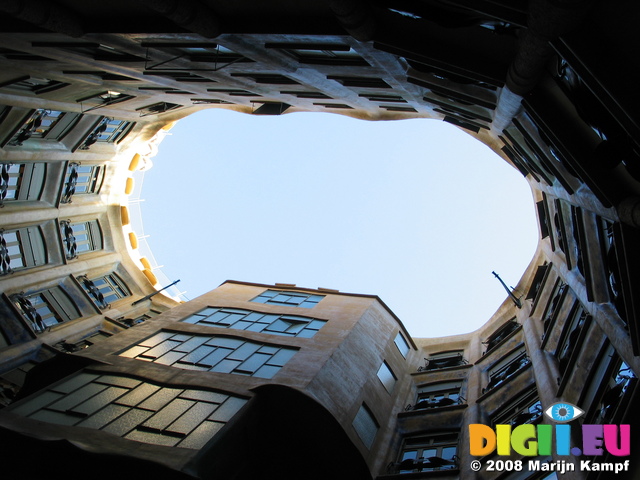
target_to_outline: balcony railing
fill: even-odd
[[[60,222],[61,230],[62,237],[66,252],[66,258],[69,260],[77,258],[77,247],[76,238],[73,229],[69,220],[64,220]]]
[[[89,280],[85,274],[77,278],[81,281],[84,288],[87,292],[95,301],[99,308],[104,310],[110,308],[110,304],[106,302],[104,295],[100,291],[93,281]]]
[[[425,359],[425,365],[418,368],[418,371],[426,371],[444,368],[457,366],[464,365],[468,363],[461,353],[446,357]]]
[[[489,384],[483,390],[484,394],[505,382],[512,376],[530,364],[530,358],[525,354],[523,354],[493,374],[490,379]]]
[[[444,407],[455,405],[462,405],[466,403],[466,398],[459,396],[455,399],[449,397],[445,397],[437,400],[433,399],[424,399],[420,400],[414,405],[410,404],[405,407],[405,411],[439,408]]]
[[[391,462],[387,467],[387,474],[422,472],[424,470],[430,471],[439,470],[448,470],[457,469],[459,458],[455,455],[450,459],[446,459],[436,456],[431,456],[426,458],[422,457],[415,459],[406,459],[400,462]]]

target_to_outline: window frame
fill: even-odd
[[[64,220],[59,222],[62,246],[67,260],[72,260],[83,254],[103,249],[103,235],[98,219],[88,220],[89,221],[73,222],[70,220]]]
[[[71,203],[73,195],[82,195],[95,194],[99,193],[104,180],[106,167],[103,165],[83,165],[78,162],[70,162],[67,166],[63,182],[63,188],[60,203]]]
[[[270,334],[303,338],[312,338],[328,322],[322,319],[297,315],[291,315],[225,307],[209,306],[184,318],[179,321],[218,328],[225,328],[258,332]],[[273,325],[279,322],[290,323],[288,327],[278,327]],[[219,314],[228,316],[216,320],[211,317]],[[223,321],[231,315],[236,317],[227,321]]]
[[[465,365],[469,362],[464,358],[464,349],[458,349],[454,350],[450,350],[432,353],[429,356],[425,361],[425,367],[419,367],[418,371],[428,371],[437,370],[445,368],[453,368]]]
[[[398,379],[396,375],[388,363],[384,359],[378,370],[376,375],[387,392],[390,394],[392,393],[397,383]]]
[[[88,296],[92,302],[98,309],[103,310],[111,308],[111,303],[109,299],[113,302],[120,300],[127,297],[131,296],[131,292],[124,281],[114,272],[89,279],[87,275],[80,275],[77,279],[83,290]]]
[[[398,456],[398,461],[392,464],[391,467],[398,474],[405,474],[457,470],[458,468],[457,461],[458,457],[457,454],[460,440],[458,432],[434,432],[414,435],[403,438],[402,446]],[[445,461],[439,465],[432,461],[429,461],[435,457]],[[425,457],[425,452],[433,452],[435,454]],[[431,462],[432,466],[425,466],[425,461]],[[443,458],[449,455],[452,451],[451,459]],[[415,453],[415,456],[411,457],[410,453]]]
[[[493,391],[506,383],[511,379],[530,365],[532,365],[524,344],[521,344],[510,352],[502,357],[489,367],[487,371],[489,382],[483,390],[483,394]]]
[[[0,89],[5,88],[14,91],[23,93],[31,93],[38,95],[51,92],[65,87],[71,85],[68,83],[45,78],[40,78],[27,75],[18,78],[0,83]],[[37,83],[41,80],[45,80],[45,83]],[[30,83],[29,80],[35,80],[35,83]]]
[[[380,428],[380,425],[370,408],[369,408],[364,401],[360,406],[352,421],[352,425],[357,435],[366,447],[369,449],[373,446]]]
[[[56,325],[80,318],[81,314],[77,306],[65,290],[59,286],[54,287],[27,294],[19,293],[10,296],[12,302],[28,325],[36,334],[43,333]],[[32,301],[32,299],[37,299],[37,301]]]
[[[268,289],[250,300],[250,302],[273,305],[292,307],[309,308],[313,308],[324,299],[326,295],[304,292],[296,291],[280,290]],[[292,298],[295,297],[307,297],[296,304],[282,300],[283,301],[276,300],[279,296]],[[260,301],[257,299],[263,299],[266,301]]]
[[[0,268],[0,276],[23,270],[40,266],[48,263],[48,253],[45,238],[42,229],[39,225],[32,225],[30,226],[6,229],[0,228],[0,245],[2,248],[2,265]],[[16,267],[11,267],[11,261],[20,258],[20,264]],[[9,234],[15,234],[15,239],[9,240],[5,237]],[[15,253],[12,255],[10,250],[13,249]],[[16,247],[19,252],[15,252]]]
[[[543,420],[543,408],[538,393],[537,389],[535,385],[519,394],[514,398],[510,399],[507,404],[502,406],[492,415],[491,420],[493,425],[500,424],[508,424],[513,427],[524,424],[536,424]]]
[[[409,407],[413,410],[436,409],[456,405],[460,405],[466,401],[461,394],[464,379],[455,379],[446,381],[424,384],[417,387],[415,404]]]

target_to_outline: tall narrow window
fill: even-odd
[[[397,336],[395,337],[394,342],[396,346],[402,355],[402,356],[406,358],[410,350],[410,348],[406,340],[402,334],[401,332],[398,332]]]
[[[571,365],[571,360],[573,353],[578,345],[583,331],[586,333],[590,320],[590,316],[586,310],[580,304],[576,304],[572,310],[571,314],[564,327],[556,352],[556,356],[558,360],[560,373],[563,375],[568,371]]]
[[[387,363],[383,361],[383,362],[379,369],[377,373],[378,378],[384,386],[386,390],[390,393],[392,392],[397,381],[397,379],[395,375]]]
[[[104,176],[104,167],[99,165],[81,165],[78,163],[73,162],[68,165],[64,181],[64,185],[61,203],[71,203],[73,195],[98,193]]]
[[[102,249],[102,234],[97,220],[93,220],[85,222],[73,223],[67,220],[60,222],[60,229],[62,241],[66,254],[66,259],[75,259],[79,254]]]
[[[591,369],[591,377],[588,381],[585,391],[581,400],[581,404],[587,406],[584,422],[590,424],[616,424],[623,423],[625,414],[629,415],[629,408],[638,380],[631,368],[623,361],[613,347],[608,343],[600,354],[599,360]]]
[[[8,274],[18,270],[37,266],[45,264],[47,260],[46,250],[42,232],[38,226],[30,226],[16,229],[6,230],[0,229],[0,275]]]
[[[352,424],[356,432],[367,448],[371,448],[375,439],[379,427],[378,423],[369,408],[363,403],[357,413]]]

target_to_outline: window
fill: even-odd
[[[0,374],[0,408],[6,407],[12,403],[24,384],[28,373],[36,364],[30,361],[28,361],[18,367]]]
[[[410,348],[406,340],[402,334],[401,332],[398,332],[397,336],[395,337],[394,342],[396,346],[402,355],[405,359],[410,350]]]
[[[327,79],[337,81],[346,87],[376,88],[380,88],[387,89],[392,88],[383,80],[378,78],[370,77],[359,77],[343,76],[329,75]]]
[[[495,414],[492,418],[492,424],[507,424],[513,427],[524,424],[536,424],[542,418],[543,410],[542,405],[538,397],[538,393],[535,387],[533,387],[520,394],[514,399],[510,401]]]
[[[32,201],[39,200],[44,186],[47,168],[45,163],[22,163],[18,164],[2,163],[0,166],[0,206],[4,205],[4,201]]]
[[[191,73],[190,71],[184,70],[163,71],[152,69],[154,70],[145,70],[143,75],[150,75],[159,76],[171,79],[181,83],[216,83],[216,80],[215,80]]]
[[[73,53],[81,54],[92,58],[96,60],[101,60],[111,62],[144,62],[143,58],[127,53],[118,50],[110,46],[97,43],[85,42],[62,42],[36,41],[31,43],[33,47],[58,48]]]
[[[310,91],[299,91],[295,90],[291,91],[283,90],[285,91],[280,91],[281,94],[286,95],[293,95],[298,98],[317,99],[331,99],[331,97],[323,93]]]
[[[224,88],[208,88],[206,92],[220,93],[231,96],[254,97],[260,97],[261,95],[245,90],[241,89],[237,89],[233,88],[234,89]]]
[[[557,199],[554,202],[556,212],[554,215],[555,237],[557,240],[559,249],[566,254],[567,265],[571,269],[569,253],[568,236],[566,230],[566,224],[564,218],[565,214],[563,211],[563,207],[564,203]]]
[[[83,350],[112,336],[110,333],[99,331],[79,341],[74,342],[70,342],[63,340],[55,344],[55,347],[59,350],[66,353],[71,353]]]
[[[70,84],[44,78],[39,78],[27,76],[23,76],[13,80],[0,84],[0,88],[21,92],[26,92],[33,93],[37,95],[50,92],[64,87],[70,85]]]
[[[299,62],[303,64],[326,65],[351,66],[370,66],[367,62],[356,53],[350,46],[341,44],[285,43],[267,43],[264,48],[270,48],[279,49],[285,51]]]
[[[121,356],[168,365],[184,369],[238,374],[264,378],[272,378],[296,353],[297,349],[253,342],[239,338],[203,335],[192,335],[167,331],[163,331],[121,353]]]
[[[313,105],[320,106],[322,106],[326,108],[341,109],[352,109],[354,108],[346,104],[333,103],[321,102],[314,102]]]
[[[550,230],[549,215],[546,195],[543,194],[543,200],[536,203],[536,209],[538,214],[539,222],[539,226],[541,234],[541,238],[545,238],[550,236]]]
[[[26,141],[35,139],[39,140],[46,139],[60,140],[71,130],[82,114],[40,109],[33,112],[20,129],[11,139],[8,144],[11,146],[22,146]]]
[[[371,448],[379,427],[379,426],[372,413],[364,402],[359,409],[353,421],[352,425],[356,432],[367,448]]]
[[[196,98],[195,98],[190,98],[191,102],[196,105],[201,104],[233,104],[233,102],[231,102],[219,99]]]
[[[126,94],[113,90],[108,90],[75,100],[80,103],[84,113],[104,107],[105,107],[119,103],[135,98],[134,96]]]
[[[528,300],[530,299],[534,301],[534,305],[537,303],[538,295],[540,291],[541,291],[548,274],[551,270],[550,265],[548,264],[538,265],[536,272],[532,281],[531,282],[531,286],[527,294],[526,299]]]
[[[37,226],[30,226],[7,230],[0,229],[0,275],[4,275],[19,270],[46,264],[47,260],[47,254],[43,235],[41,229]]]
[[[64,186],[61,203],[70,203],[73,195],[98,193],[104,176],[104,167],[99,165],[81,165],[78,163],[73,162],[68,165],[64,182]]]
[[[486,388],[483,389],[483,394],[506,382],[510,378],[518,372],[522,370],[530,364],[530,361],[526,353],[525,347],[521,346],[495,363],[489,370],[490,381]]]
[[[418,371],[427,370],[431,370],[443,368],[459,366],[467,363],[463,356],[464,350],[454,350],[452,351],[439,352],[430,355],[428,359],[425,359],[426,362],[424,367],[420,367]]]
[[[517,330],[520,327],[515,318],[506,323],[492,334],[484,343],[486,344],[486,350],[487,352],[493,348],[497,345],[503,340],[507,338],[511,333]]]
[[[61,236],[67,259],[75,259],[79,254],[102,249],[102,234],[97,220],[77,223],[71,223],[69,220],[60,222],[60,228]]]
[[[251,62],[253,61],[221,45],[214,43],[206,42],[141,42],[143,47],[163,50],[168,53],[176,55],[172,60],[166,61],[161,61],[154,66],[146,67],[151,70],[160,65],[166,67],[171,61],[186,57],[192,62],[205,62],[213,65],[212,67],[204,68],[195,68],[195,70],[216,71],[236,62]],[[150,52],[148,51],[147,57],[150,58]]]
[[[571,363],[571,358],[573,353],[580,342],[581,337],[585,337],[582,332],[586,333],[591,318],[587,311],[580,304],[576,303],[564,327],[556,352],[556,356],[558,360],[560,373],[563,375],[568,371]]]
[[[36,333],[43,333],[46,329],[63,322],[79,318],[80,314],[76,306],[66,293],[61,287],[56,287],[31,294],[17,294],[11,295],[11,299],[20,312],[22,316]]]
[[[177,109],[183,107],[183,105],[175,104],[167,102],[159,102],[154,104],[143,107],[136,109],[136,111],[140,112],[140,116],[145,116],[165,113],[169,111]]]
[[[97,142],[102,143],[117,143],[126,137],[135,124],[132,122],[104,117],[102,119],[81,144],[78,148],[81,150],[89,150],[91,146]]]
[[[401,103],[408,103],[405,99],[400,96],[396,95],[378,94],[360,94],[359,97],[363,97],[368,99],[369,101],[376,102]]]
[[[378,371],[377,376],[384,386],[386,390],[390,393],[392,392],[397,381],[397,379],[395,375],[387,363],[384,360]]]
[[[391,473],[398,473],[403,474],[427,471],[435,471],[457,469],[457,455],[458,433],[438,433],[428,435],[406,438],[400,455],[399,461],[390,465]]]
[[[255,82],[259,84],[287,85],[292,84],[298,84],[298,82],[292,79],[285,76],[279,74],[261,73],[232,73],[231,75],[234,77],[239,77],[250,78]]]
[[[616,424],[623,423],[623,414],[629,406],[637,381],[637,377],[631,369],[620,357],[611,345],[607,345],[602,351],[597,364],[591,369],[592,376],[584,393],[579,405],[587,405],[584,424]]]
[[[436,408],[459,404],[465,401],[460,394],[462,384],[462,380],[455,380],[457,381],[442,382],[420,386],[418,387],[416,404],[411,408],[414,410]]]
[[[291,306],[307,308],[312,308],[323,299],[325,295],[308,294],[300,292],[279,291],[273,290],[268,290],[251,300],[253,302],[286,306]]]
[[[543,316],[543,339],[547,337],[556,321],[557,315],[560,310],[566,295],[569,289],[567,285],[562,280],[558,279],[556,283],[550,300]]]
[[[388,111],[405,112],[417,112],[417,110],[411,107],[398,106],[392,105],[380,105],[379,108],[384,109]]]
[[[86,292],[100,309],[105,309],[110,308],[110,304],[113,302],[130,295],[130,293],[126,286],[115,273],[96,278],[91,280],[85,275],[77,277]]]
[[[122,81],[135,82],[139,81],[138,79],[125,76],[108,72],[101,71],[95,70],[63,70],[63,75],[88,75],[95,76],[103,80],[110,81]]]
[[[209,307],[182,320],[187,323],[206,325],[222,328],[229,328],[274,334],[310,338],[327,322],[322,320],[298,316],[271,314],[240,309]]]
[[[63,425],[96,429],[127,439],[145,443],[193,449],[200,449],[244,406],[248,400],[217,391],[168,387],[127,377],[116,375],[81,372],[8,407],[11,412],[36,420]]]

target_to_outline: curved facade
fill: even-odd
[[[637,58],[632,2],[461,2],[266,2],[145,1],[104,5],[73,1],[4,3],[0,41],[0,292],[0,376],[3,388],[0,418],[4,450],[19,455],[24,448],[43,452],[40,463],[9,462],[5,469],[36,477],[62,465],[91,469],[106,478],[122,471],[156,473],[172,478],[248,478],[266,476],[325,478],[553,478],[554,472],[471,472],[467,424],[546,424],[542,412],[559,401],[573,403],[586,413],[572,424],[629,424],[640,370],[638,326],[640,191],[638,103],[631,59]],[[528,179],[539,216],[540,242],[528,270],[497,312],[477,331],[446,338],[414,339],[378,297],[285,285],[268,286],[230,281],[185,305],[163,294],[152,263],[141,253],[131,197],[137,171],[145,168],[167,129],[177,120],[203,108],[226,108],[256,115],[278,115],[302,111],[330,112],[371,120],[434,118],[452,123],[489,146]],[[568,471],[562,478],[608,478],[606,472]],[[545,466],[563,459],[553,453],[536,457]],[[620,478],[636,478],[638,466],[633,463]]]

